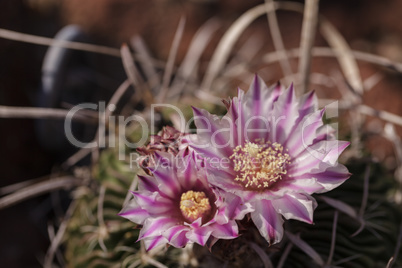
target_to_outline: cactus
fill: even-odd
[[[267,259],[276,267],[281,263],[282,267],[321,267],[325,264],[340,267],[385,267],[395,252],[401,224],[401,210],[389,197],[392,191],[397,186],[394,179],[385,173],[380,164],[366,163],[361,160],[350,161],[348,167],[354,175],[340,187],[324,195],[316,195],[319,204],[314,215],[314,226],[292,220],[287,222],[285,228],[288,233],[280,244],[269,247],[266,241],[258,235],[258,231],[246,219],[241,224],[244,234],[235,240],[221,240],[212,247],[212,253],[205,248],[196,245],[183,249],[169,248],[165,247],[146,252],[137,241],[139,230],[135,224],[117,215],[121,209],[127,196],[128,190],[135,180],[137,169],[130,169],[127,162],[118,160],[116,152],[110,149],[102,152],[94,173],[95,181],[91,187],[80,187],[74,193],[75,209],[68,223],[68,227],[64,237],[65,257],[68,267],[142,267],[146,266],[167,267],[220,267],[226,263],[233,267],[263,267]],[[366,207],[363,214],[359,218],[363,198],[365,179],[368,174],[369,184]],[[331,244],[334,227],[334,216],[337,210],[339,215],[336,225],[334,248],[331,260],[327,263],[331,250]],[[324,199],[341,200],[343,205],[353,209],[354,215],[345,215],[345,209]],[[323,263],[303,251],[308,244]],[[365,170],[369,164],[372,172],[365,175]],[[400,258],[396,260],[396,265],[402,265]],[[364,228],[359,230],[362,223]]]

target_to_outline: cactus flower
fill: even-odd
[[[262,236],[272,245],[282,240],[284,219],[294,219],[313,224],[313,212],[317,205],[315,200],[311,195],[315,193],[322,193],[333,190],[351,176],[346,167],[337,162],[339,155],[350,143],[336,140],[333,128],[323,123],[324,110],[317,110],[317,101],[313,91],[297,99],[292,85],[287,89],[282,88],[279,84],[269,89],[257,75],[247,93],[239,89],[237,97],[224,101],[227,109],[226,115],[219,117],[201,109],[193,108],[195,124],[197,128],[197,136],[188,136],[188,141],[193,149],[204,158],[209,182],[213,185],[240,198],[244,206],[251,210],[250,215],[252,220]]]
[[[155,151],[154,156],[155,163],[149,169],[153,176],[139,176],[139,182],[138,191],[133,192],[134,197],[125,208],[121,211],[120,215],[142,226],[138,240],[143,240],[148,250],[162,244],[169,244],[175,247],[183,247],[188,243],[197,243],[201,245],[211,245],[219,239],[231,239],[238,236],[238,229],[235,219],[239,219],[252,210],[241,204],[240,199],[235,195],[228,193],[218,193],[220,189],[212,189],[208,183],[203,165],[203,161],[197,158],[195,153],[191,152],[185,155],[181,150],[176,156],[165,152]]]

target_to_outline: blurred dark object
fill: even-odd
[[[41,89],[38,95],[38,102],[37,106],[47,108],[59,108],[65,104],[74,105],[89,101],[94,93],[94,89],[91,83],[94,79],[91,77],[92,71],[88,63],[84,52],[68,49],[56,46],[50,46],[43,60]],[[36,121],[37,135],[41,145],[48,150],[52,151],[59,159],[64,159],[72,153],[71,145],[66,138],[64,131],[64,120],[53,120],[41,119]],[[85,42],[87,38],[79,26],[70,25],[65,27],[58,32],[54,38],[61,41],[66,41]],[[81,124],[78,126],[74,124],[73,134],[79,132],[81,135],[74,135],[81,141],[83,140],[85,126]],[[93,137],[96,129],[95,126],[88,126],[92,128],[85,139],[88,143]]]
[[[87,103],[93,104],[99,108],[101,102],[107,102],[110,98],[114,91],[124,79],[124,71],[120,63],[120,59],[113,57],[55,46],[48,47],[48,49],[43,61],[42,70],[42,78],[40,90],[38,96],[37,106],[47,108],[59,108],[70,109],[77,105]],[[80,149],[73,145],[68,139],[66,133],[64,120],[52,120],[42,119],[36,121],[37,136],[41,145],[54,155],[58,162],[64,161],[75,152]],[[56,40],[63,41],[88,43],[92,40],[82,30],[80,26],[74,25],[67,25],[58,32],[54,38]],[[87,143],[93,140],[96,134],[97,126],[81,122],[72,122],[69,127],[74,138],[81,143]],[[97,110],[90,110],[96,114]]]

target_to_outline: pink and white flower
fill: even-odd
[[[283,218],[300,220],[309,223],[313,223],[313,212],[317,205],[315,200],[311,195],[315,193],[323,193],[334,189],[351,176],[347,168],[337,162],[339,155],[350,143],[334,139],[334,130],[322,122],[324,110],[317,110],[317,102],[314,92],[309,93],[296,100],[293,85],[286,90],[279,85],[269,88],[265,84],[257,75],[246,94],[239,88],[237,97],[225,102],[228,112],[221,118],[201,109],[193,108],[195,124],[197,128],[196,138],[188,140],[195,151],[205,159],[209,183],[241,198],[242,204],[252,210],[250,216],[262,236],[271,244],[279,242],[283,235]]]
[[[154,176],[139,176],[139,182],[138,191],[133,192],[134,197],[126,207],[121,211],[120,215],[138,224],[143,225],[138,240],[143,240],[148,250],[162,244],[169,244],[175,247],[183,247],[188,243],[197,243],[201,245],[211,245],[219,239],[231,239],[238,236],[238,229],[235,219],[240,219],[252,209],[240,204],[240,199],[231,193],[219,193],[218,189],[211,188],[207,180],[202,160],[198,159],[193,151],[187,155],[180,152],[175,156],[165,152],[155,151],[155,165],[149,168]],[[223,199],[230,202],[225,203]]]

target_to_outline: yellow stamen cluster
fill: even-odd
[[[211,211],[211,207],[209,201],[204,192],[198,192],[190,190],[182,194],[180,204],[180,209],[184,218],[190,222],[192,222],[197,219],[206,215]]]
[[[252,189],[257,189],[261,190],[269,187],[279,180],[281,180],[283,175],[287,173],[286,167],[290,160],[290,156],[284,150],[283,146],[277,143],[267,143],[261,142],[257,143],[248,142],[243,146],[239,145],[234,150],[230,158],[234,161],[234,169],[238,174],[235,180],[244,184],[245,188]]]

